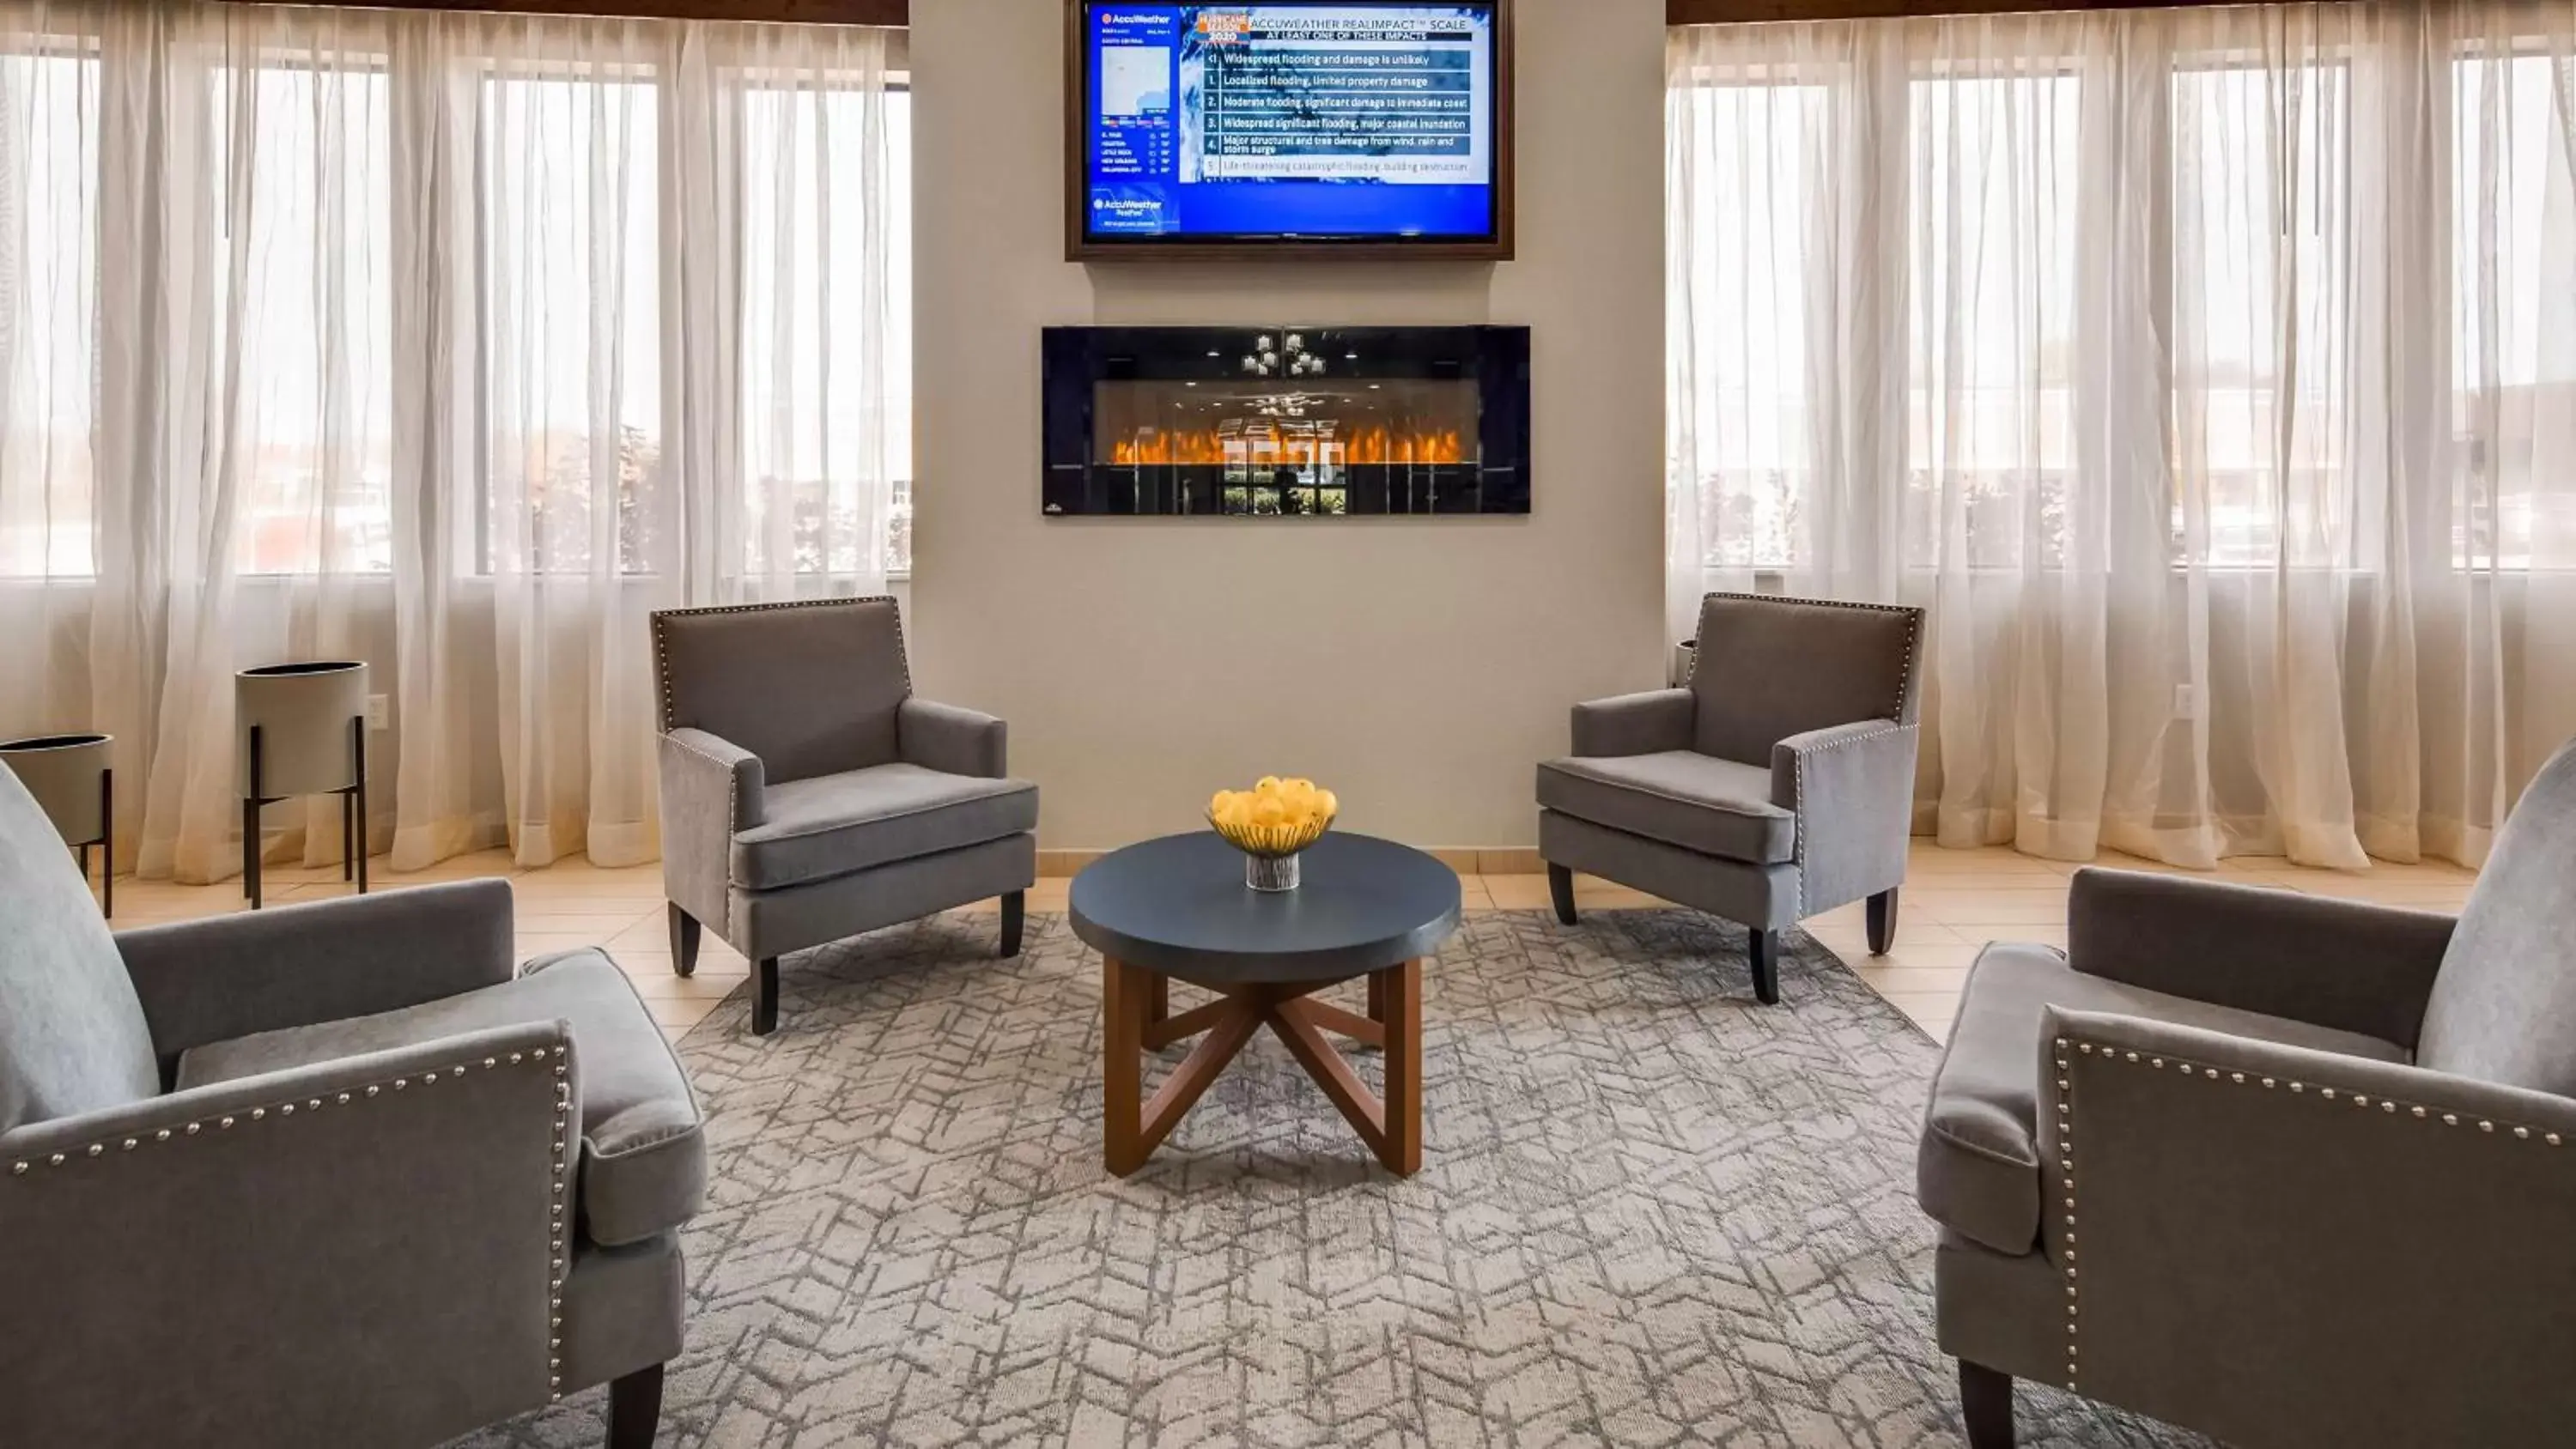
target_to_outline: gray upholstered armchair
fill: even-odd
[[[1705,597],[1690,684],[1579,705],[1573,710],[1573,755],[1539,765],[1540,842],[1559,919],[1575,923],[1572,872],[1580,870],[1748,925],[1750,964],[1759,1000],[1777,1002],[1777,932],[1810,916],[1866,898],[1870,949],[1883,954],[1892,940],[1911,827],[1921,609],[1720,593]]]
[[[590,949],[514,968],[510,889],[498,880],[437,886],[110,934],[56,834],[15,779],[0,771],[0,1345],[0,1439],[31,1445],[426,1446],[607,1381],[611,1446],[652,1444],[665,1362],[679,1351],[685,1319],[678,1229],[698,1210],[707,1178],[697,1105],[671,1048],[616,964]]]
[[[2565,1444],[2576,1418],[2576,902],[2576,746],[2546,766],[2508,822],[2462,915],[2449,917],[2166,876],[2080,871],[2072,887],[2068,951],[1997,943],[1974,966],[1931,1097],[1918,1165],[1919,1200],[1938,1225],[1936,1316],[1941,1347],[1958,1359],[1971,1444],[1982,1449],[2012,1444],[2012,1378],[2052,1383],[2253,1448]]]
[[[1001,956],[1019,952],[1025,890],[1035,882],[1038,789],[1007,776],[1006,726],[991,716],[914,698],[896,602],[873,598],[664,611],[652,615],[661,715],[660,789],[663,857],[675,970],[692,975],[703,925],[755,962],[754,1032],[765,1036],[776,1028],[780,955],[992,897],[1001,898]]]

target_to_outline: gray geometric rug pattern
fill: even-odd
[[[753,1039],[740,992],[684,1038],[682,1053],[707,1106],[712,1196],[686,1237],[692,1323],[666,1387],[662,1445],[773,1449],[879,1445],[1535,1445],[1946,1446],[1959,1444],[1953,1372],[1931,1338],[1931,1231],[1911,1197],[1920,1104],[1938,1049],[1819,945],[1790,933],[1778,1008],[1753,1003],[1741,930],[1680,910],[1597,912],[1569,930],[1542,912],[1476,913],[1425,972],[1425,1168],[1403,1182],[1383,1173],[1282,1046],[1265,1033],[1228,1068],[1141,1173],[1121,1182],[1100,1165],[1100,963],[1057,916],[1032,916],[1020,958],[992,960],[995,917],[937,918],[789,958],[777,1035]],[[2200,1442],[2043,1388],[2023,1387],[2020,1419],[2026,1445],[2161,1446]],[[603,1390],[462,1441],[477,1449],[598,1445]],[[1175,1010],[1200,998],[1176,982]]]

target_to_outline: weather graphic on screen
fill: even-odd
[[[1101,5],[1089,11],[1088,235],[1096,239],[1485,238],[1494,232],[1494,16],[1490,7],[1355,3],[1344,5]]]

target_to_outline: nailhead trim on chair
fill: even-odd
[[[1711,599],[1725,599],[1902,614],[1907,616],[1908,632],[1900,668],[1900,676],[1894,702],[1888,714],[1891,719],[1902,720],[1921,627],[1926,612],[1921,607],[1785,595],[1771,595],[1733,591],[1713,591],[1703,595],[1703,607]],[[1695,678],[1701,649],[1693,651],[1692,673]]]
[[[561,1357],[563,1316],[562,1289],[566,1277],[564,1235],[567,1220],[566,1197],[569,1162],[570,1091],[567,1065],[562,1062],[566,1049],[558,1045],[551,1050],[556,1087],[554,1158],[551,1168],[549,1218],[548,1359],[549,1402],[559,1401],[562,1396]]]
[[[565,1047],[559,1046],[509,1054],[506,1064],[551,1063],[556,1081],[551,1196],[556,1200],[549,1205],[549,1264],[547,1297],[549,1402],[561,1399],[562,1290],[565,1274],[564,1236],[567,1213],[563,1198],[568,1187],[570,1095]],[[56,1168],[71,1164],[75,1150],[83,1160],[102,1157],[109,1142],[117,1142],[120,1152],[133,1152],[146,1141],[139,1136],[106,1139],[47,1154],[43,1165]],[[386,1085],[398,1092],[407,1090],[414,1078],[405,1076],[335,1092],[330,1101],[344,1107],[378,1097]],[[230,1130],[245,1116],[252,1122],[266,1121],[270,1109],[263,1104],[240,1113],[187,1122],[180,1131],[181,1137],[197,1137],[209,1119],[219,1131]],[[420,1072],[416,1080],[424,1087],[435,1085],[443,1075],[458,1079],[468,1072],[466,1063]],[[36,1164],[32,1158],[12,1161],[9,1174],[25,1177]],[[280,1121],[296,1114],[298,1103],[288,1101],[275,1105]],[[310,1097],[301,1104],[308,1114],[324,1110],[324,1098]],[[170,1128],[155,1130],[148,1141],[163,1144],[173,1139]],[[505,1065],[499,1057],[484,1057],[480,1064],[486,1071]]]
[[[2066,1283],[2066,1389],[2077,1389],[2078,1373],[2079,1288],[2076,1258],[2076,1198],[2074,1127],[2072,1119],[2073,1092],[2068,1039],[2060,1036],[2055,1042],[2058,1133],[2063,1200],[2064,1258]],[[2091,1046],[2082,1049],[2089,1054]]]
[[[2064,1200],[2065,1249],[2068,1313],[2068,1389],[2076,1388],[2077,1275],[2075,1264],[2075,1198],[2071,1053],[2097,1057],[2106,1064],[2142,1064],[2155,1071],[2169,1066],[2166,1057],[2058,1036],[2053,1059],[2061,1074],[2056,1080]],[[2464,1120],[2454,1112],[2439,1112],[2423,1104],[2320,1086],[2315,1091],[2323,1102],[2347,1101],[2365,1111],[2375,1103],[2384,1115],[2456,1128]],[[2275,1090],[2284,1084],[2277,1077],[2249,1075],[2176,1057],[2171,1064],[2182,1081],[2202,1080],[2233,1085],[2255,1085],[2264,1090]],[[2506,1122],[2503,1133],[2518,1141],[2538,1141],[2552,1148],[2565,1146],[2564,1134]],[[2495,1119],[2475,1119],[2479,1132],[2495,1136],[2500,1125]],[[2309,1084],[2294,1079],[2285,1084],[2292,1095],[2307,1096]]]
[[[894,607],[899,661],[903,671],[905,696],[913,693],[899,602],[891,594],[722,606],[709,606],[655,611],[651,616],[656,665],[660,727],[665,734],[676,727],[673,722],[665,621],[669,619],[724,614],[841,607],[883,603]]]

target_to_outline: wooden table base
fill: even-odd
[[[1368,975],[1368,1015],[1360,1016],[1311,998],[1334,981],[1222,986],[1219,999],[1173,1016],[1168,1007],[1168,978],[1114,959],[1104,960],[1105,1041],[1105,1161],[1110,1172],[1124,1177],[1138,1170],[1225,1066],[1265,1024],[1277,1034],[1384,1166],[1400,1175],[1412,1175],[1422,1163],[1420,962],[1415,959]],[[1369,1090],[1325,1033],[1384,1050],[1385,1100]],[[1196,1036],[1203,1037],[1147,1101],[1142,1091],[1142,1054]]]

